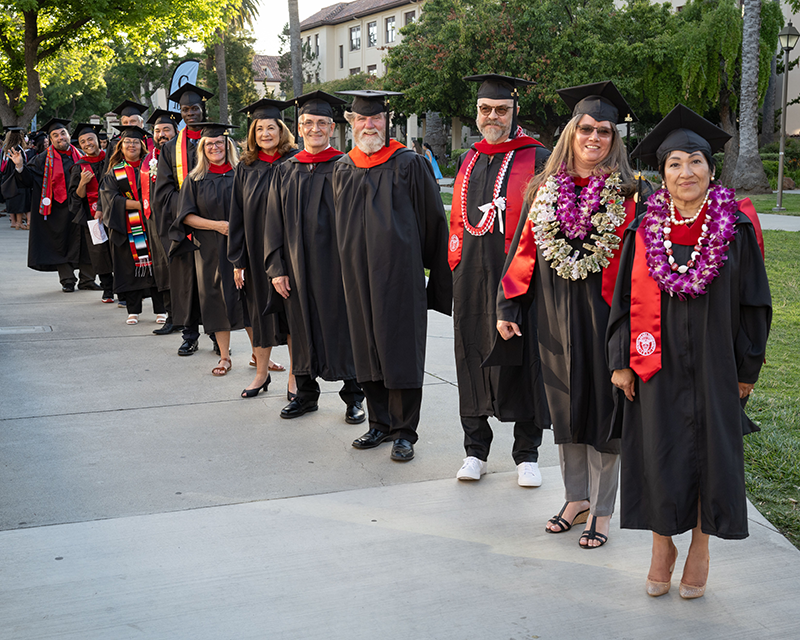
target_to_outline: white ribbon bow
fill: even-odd
[[[506,198],[501,196],[494,199],[490,202],[478,207],[484,214],[478,225],[480,227],[484,226],[493,209],[497,212],[502,212],[505,210]],[[504,224],[502,215],[497,215],[498,224],[500,233],[504,233]]]

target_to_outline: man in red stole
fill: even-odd
[[[103,292],[101,299],[103,303],[113,303],[113,264],[108,240],[94,244],[98,239],[93,240],[89,224],[93,221],[102,226],[102,212],[99,206],[99,183],[102,179],[102,173],[107,153],[100,148],[99,137],[101,126],[87,123],[80,123],[74,128],[73,135],[85,155],[71,167],[68,189],[69,197],[69,208],[73,215],[73,222],[82,227],[82,242],[86,247],[93,269],[98,275]]]
[[[66,293],[74,291],[76,282],[75,269],[79,269],[80,278],[79,289],[99,290],[89,256],[81,250],[81,228],[73,223],[68,204],[68,177],[72,167],[82,155],[70,142],[70,136],[66,126],[70,120],[53,118],[41,128],[47,133],[50,146],[27,164],[23,163],[22,153],[13,150],[11,156],[17,170],[15,183],[18,188],[33,188],[28,255],[28,268],[40,271],[57,271],[62,285],[62,291]]]
[[[143,215],[149,238],[153,238],[151,249],[156,287],[161,294],[167,315],[161,327],[152,331],[157,335],[167,335],[174,331],[169,290],[169,271],[167,254],[164,248],[164,237],[159,242],[159,229],[154,208],[153,197],[157,175],[158,159],[165,144],[177,136],[177,124],[181,114],[157,108],[146,122],[153,127],[154,147],[143,160],[140,174],[141,180]]]
[[[452,303],[452,282],[447,263],[447,223],[436,180],[430,162],[395,140],[389,140],[389,113],[386,98],[397,93],[365,90],[339,93],[355,96],[350,110],[344,114],[353,131],[356,148],[336,162],[333,177],[336,233],[357,379],[366,394],[370,430],[352,443],[355,448],[365,449],[375,447],[387,440],[393,440],[392,459],[404,462],[413,459],[422,397],[428,308],[450,315]],[[426,286],[424,268],[431,270]]]
[[[466,458],[456,477],[460,480],[478,480],[487,470],[487,460],[493,436],[488,417],[515,423],[512,455],[518,471],[518,485],[537,488],[542,482],[538,466],[538,452],[547,415],[539,379],[539,362],[534,340],[526,345],[525,356],[518,366],[483,366],[497,339],[495,299],[508,250],[523,213],[524,194],[528,181],[543,165],[550,153],[537,141],[523,133],[516,123],[519,87],[535,84],[518,78],[490,74],[467,77],[463,80],[478,82],[476,124],[484,138],[463,156],[455,182],[451,213],[448,258],[453,275],[455,357]]]
[[[196,145],[199,141],[202,128],[196,124],[205,121],[205,102],[214,95],[190,83],[186,83],[170,95],[169,100],[179,103],[181,117],[186,125],[177,136],[163,145],[159,159],[155,187],[152,193],[152,205],[165,252],[169,257],[169,283],[172,314],[178,318],[190,318],[183,327],[182,342],[177,355],[185,356],[192,355],[198,348],[200,313],[193,252],[196,248],[188,238],[181,242],[181,246],[170,254],[171,244],[169,230],[178,215],[179,190],[196,162]]]
[[[280,172],[271,182],[266,219],[265,247],[267,274],[275,290],[283,299],[292,342],[292,370],[297,379],[298,394],[281,412],[281,418],[292,419],[317,409],[320,392],[317,377],[330,381],[344,380],[339,395],[346,404],[345,421],[351,424],[361,424],[366,418],[363,406],[364,394],[357,381],[348,326],[341,268],[334,230],[334,206],[332,180],[335,161],[344,154],[329,145],[335,128],[333,106],[344,104],[343,100],[319,90],[295,98],[299,127],[305,148],[281,165]]]

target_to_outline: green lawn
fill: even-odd
[[[776,206],[777,198],[777,193],[770,195],[758,195],[748,196],[752,201],[758,213],[781,213],[781,215],[785,215],[800,216],[800,194],[783,194],[782,205],[787,211],[781,212],[773,212],[772,209]],[[739,199],[741,196],[737,196]]]
[[[797,265],[800,252],[800,232],[765,231],[766,261],[773,302],[773,318],[766,359],[759,381],[747,406],[748,415],[761,426],[762,431],[745,437],[745,465],[747,488],[750,499],[760,512],[796,546],[800,548],[800,410],[800,270]]]
[[[452,193],[444,192],[440,192],[440,194],[443,204],[447,205],[451,205],[452,203]]]

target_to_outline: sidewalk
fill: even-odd
[[[325,384],[319,411],[289,422],[277,418],[285,399],[287,374],[274,374],[269,392],[247,401],[237,396],[253,377],[246,334],[233,334],[233,371],[221,380],[210,375],[216,360],[206,337],[196,355],[178,358],[179,335],[153,337],[154,317],[147,301],[139,326],[125,326],[126,311],[100,303],[97,292],[61,293],[56,274],[36,273],[25,268],[27,232],[10,230],[0,218],[0,252],[3,268],[0,301],[0,640],[253,639],[372,639],[553,638],[795,638],[800,636],[800,554],[751,507],[750,538],[741,542],[711,541],[713,561],[707,596],[691,603],[678,598],[677,587],[689,537],[677,538],[680,554],[672,593],[656,600],[643,594],[651,544],[648,532],[621,531],[615,518],[608,545],[588,553],[577,546],[581,527],[562,535],[545,534],[544,523],[564,502],[556,449],[548,431],[540,455],[545,484],[539,489],[519,489],[511,457],[510,425],[497,425],[489,474],[476,484],[459,483],[453,478],[463,459],[450,318],[430,313],[427,371],[417,458],[406,465],[391,462],[388,444],[367,452],[349,446],[365,427],[345,424],[337,384]],[[288,365],[286,347],[275,350],[274,359]]]

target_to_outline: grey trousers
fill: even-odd
[[[613,514],[618,485],[620,464],[619,455],[599,452],[591,445],[577,444],[560,444],[559,449],[560,464],[565,488],[565,499],[570,502],[589,500],[591,515],[599,517],[609,516]]]

